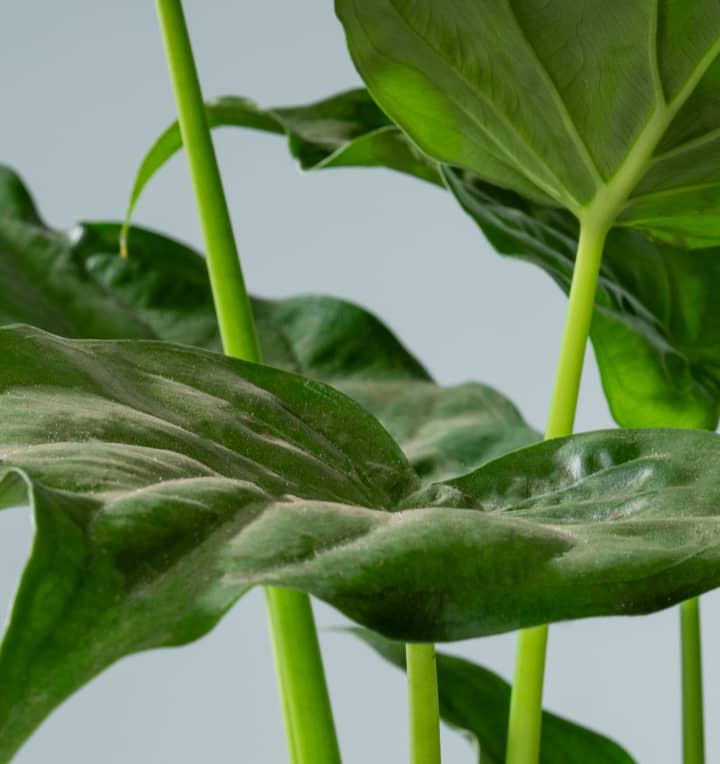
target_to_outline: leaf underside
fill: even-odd
[[[699,0],[690,6],[670,0],[633,0],[626,2],[559,0],[448,0],[440,7],[431,0],[336,0],[336,11],[343,24],[352,58],[378,104],[426,153],[441,162],[475,172],[484,180],[536,201],[564,207],[581,217],[610,192],[613,219],[684,247],[708,246],[720,241],[720,133],[717,129],[717,105],[720,92],[720,6],[713,0]]]

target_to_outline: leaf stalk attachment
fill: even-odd
[[[595,296],[605,240],[610,226],[605,216],[598,221],[589,215],[581,221],[580,234],[556,376],[545,436],[545,440],[572,435],[586,349],[592,318]],[[537,764],[540,754],[542,714],[542,701],[548,632],[548,626],[544,625],[521,631],[518,641],[515,673],[511,698],[506,759],[506,764]]]

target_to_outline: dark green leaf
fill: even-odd
[[[359,622],[391,637],[414,641],[459,639],[569,618],[649,612],[675,603],[719,585],[720,437],[710,433],[677,430],[600,432],[542,443],[504,456],[457,480],[418,489],[417,477],[394,442],[370,415],[332,388],[279,370],[246,364],[209,352],[157,342],[104,342],[61,339],[27,327],[0,328],[0,498],[4,507],[26,500],[34,506],[36,537],[0,654],[0,761],[5,761],[49,711],[79,686],[123,655],[157,646],[179,644],[201,636],[253,584],[291,586],[319,596]]]
[[[438,686],[441,717],[445,722],[469,735],[479,751],[479,764],[502,764],[505,760],[511,686],[498,675],[469,661],[438,652],[437,657]],[[549,712],[543,712],[540,764],[633,764],[633,758],[616,743],[601,735]],[[405,671],[405,644],[387,640],[373,632],[355,628],[350,630],[367,643],[389,662]]]
[[[6,282],[18,285],[0,313],[0,323],[26,322],[65,336],[104,339],[162,339],[219,351],[221,346],[205,264],[199,254],[169,239],[140,229],[133,229],[133,254],[127,261],[117,255],[117,224],[84,223],[69,233],[53,231],[43,225],[23,184],[7,169],[0,178],[0,261]],[[499,454],[535,441],[538,437],[508,401],[492,389],[476,383],[445,389],[434,384],[425,370],[378,319],[355,305],[328,297],[308,296],[275,300],[252,300],[264,357],[270,365],[325,381],[345,390],[373,412],[397,438],[425,479],[441,479],[464,473]]]
[[[72,342],[28,328],[0,329],[0,508],[26,501],[34,505],[36,537],[0,653],[0,761],[5,762],[45,715],[65,697],[121,656],[156,646],[181,644],[204,634],[270,563],[279,570],[307,556],[337,549],[367,534],[386,513],[377,509],[395,506],[417,479],[394,442],[369,414],[330,388],[284,372],[228,360],[219,355],[160,343],[116,343]],[[323,521],[342,507],[342,530]],[[328,509],[313,512],[313,503]]]
[[[703,246],[720,241],[720,133],[717,129],[717,104],[720,93],[720,6],[713,0],[698,0],[690,9],[675,0],[579,3],[574,0],[512,0],[448,0],[440,5],[432,0],[336,0],[336,9],[345,29],[351,54],[376,101],[426,153],[441,162],[475,172],[486,181],[513,190],[530,199],[565,207],[582,220],[608,225],[617,220],[686,246]]]
[[[400,381],[358,382],[336,380],[334,385],[357,401],[378,418],[399,444],[419,476],[426,482],[444,480],[463,474],[487,461],[540,440],[540,435],[526,424],[515,407],[507,399],[491,388],[477,383],[468,383],[453,387],[442,387],[427,381]]]
[[[310,169],[355,166],[372,166],[387,167],[416,176],[433,183],[441,183],[439,174],[433,162],[427,161],[390,121],[364,90],[351,90],[306,106],[263,109],[246,98],[233,96],[221,97],[207,103],[206,108],[210,127],[239,127],[286,135],[292,152],[303,169]],[[174,122],[156,141],[146,155],[137,174],[131,194],[122,240],[127,247],[127,228],[144,189],[153,177],[182,147],[182,139],[178,124]]]

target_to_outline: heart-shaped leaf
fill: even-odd
[[[479,764],[503,764],[505,760],[511,686],[498,675],[466,660],[439,652],[436,654],[440,713],[445,722],[470,736],[479,753]],[[539,763],[544,764],[633,764],[633,758],[616,743],[597,733],[545,710],[542,717],[542,737]],[[373,632],[356,628],[350,630],[393,665],[405,671],[405,645],[388,640]]]
[[[56,704],[99,671],[123,655],[159,645],[182,644],[205,633],[252,582],[253,569],[264,570],[266,558],[289,563],[326,546],[338,548],[371,530],[378,512],[361,512],[364,507],[393,507],[417,480],[394,442],[372,417],[333,389],[283,372],[226,360],[220,355],[156,343],[102,344],[64,340],[27,328],[0,329],[3,366],[0,378],[0,507],[26,501],[33,503],[37,533],[30,561],[22,580],[0,656],[0,761],[7,761],[24,738]],[[304,503],[307,499],[345,508],[343,539]]]
[[[422,488],[399,448],[371,415],[332,388],[279,370],[244,363],[201,350],[155,342],[105,342],[64,340],[27,327],[0,328],[0,507],[26,500],[34,506],[36,536],[0,653],[0,762],[8,759],[46,714],[79,686],[123,655],[157,646],[180,644],[205,633],[249,586],[264,584],[295,587],[320,597],[364,625],[397,639],[442,641],[498,632],[568,618],[653,611],[719,585],[720,435],[678,430],[600,432],[550,441],[513,452],[461,478]]]
[[[694,3],[692,12],[674,0],[636,0],[624,3],[529,0],[448,0],[440,4],[429,0],[336,0],[336,10],[344,26],[353,60],[377,102],[427,154],[444,163],[476,172],[485,181],[513,190],[532,200],[564,207],[581,219],[606,228],[616,220],[684,246],[705,246],[720,242],[720,134],[717,129],[716,106],[720,89],[720,6],[712,0]]]

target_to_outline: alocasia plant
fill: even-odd
[[[157,0],[181,121],[159,140],[141,169],[130,207],[157,168],[185,142],[206,237],[208,268],[195,253],[155,234],[124,228],[125,261],[115,255],[116,224],[86,224],[68,233],[47,229],[16,175],[0,170],[0,267],[14,286],[0,321],[33,323],[0,329],[0,503],[32,503],[38,531],[0,651],[0,761],[7,761],[42,719],[74,689],[125,654],[200,637],[251,585],[271,585],[269,603],[292,764],[340,761],[307,592],[321,597],[364,625],[408,644],[412,764],[439,762],[438,715],[473,733],[484,761],[547,762],[630,761],[626,753],[601,737],[545,714],[546,744],[540,738],[543,657],[549,621],[594,615],[650,612],[720,585],[718,518],[720,440],[703,430],[623,430],[570,437],[587,335],[591,332],[613,414],[622,425],[715,428],[718,416],[717,317],[712,300],[718,171],[714,114],[720,9],[714,3],[609,2],[450,0],[336,0],[351,52],[377,103],[361,90],[306,107],[264,111],[241,99],[222,99],[204,108],[179,0]],[[538,263],[570,292],[569,316],[545,444],[501,395],[477,384],[441,389],[378,321],[355,306],[318,296],[266,302],[247,298],[208,129],[224,123],[288,133],[293,152],[306,167],[386,166],[450,188],[499,251]],[[431,640],[450,640],[533,626],[522,638],[512,702],[506,684],[481,669],[438,655],[439,688]],[[703,760],[697,676],[687,686],[685,764]],[[397,664],[397,649],[373,634],[370,641]],[[698,623],[692,606],[684,611],[689,635]],[[687,639],[686,658],[698,658],[697,645]]]

